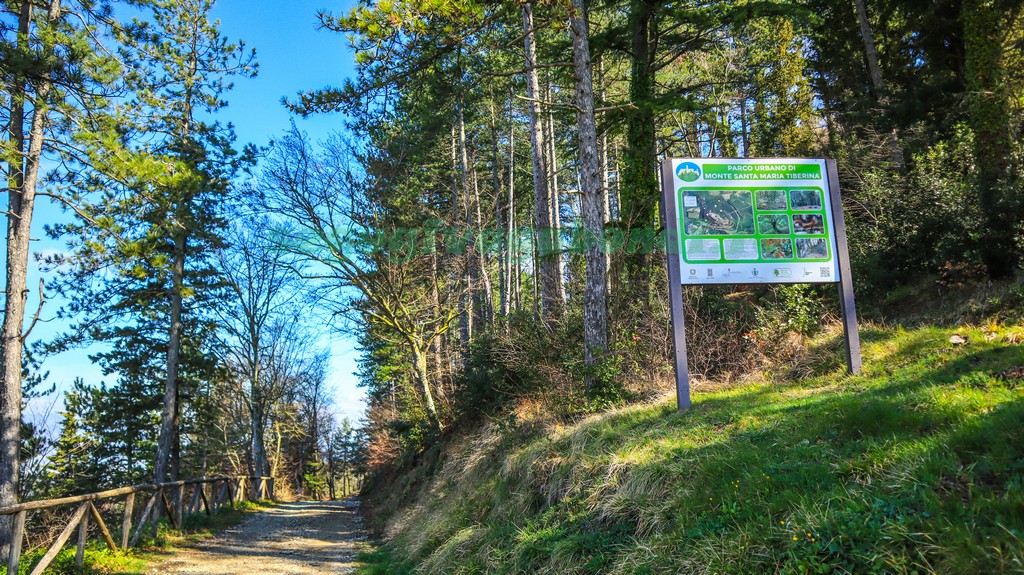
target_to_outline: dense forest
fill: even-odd
[[[257,74],[256,54],[240,40],[225,38],[209,15],[213,0],[4,0],[0,6],[0,113],[8,207],[0,408],[0,507],[25,497],[68,494],[135,482],[224,473],[274,475],[297,494],[324,497],[355,467],[383,472],[457,428],[485,417],[511,417],[512,406],[574,418],[670,389],[672,340],[669,328],[658,161],[667,157],[831,157],[838,161],[858,295],[868,305],[923,277],[948,290],[975,280],[1012,278],[1020,269],[1024,146],[1024,21],[1021,3],[1008,0],[692,2],[576,0],[558,2],[368,1],[319,13],[320,26],[352,45],[358,73],[332,87],[298,87],[284,105],[301,117],[338,112],[346,128],[322,143],[294,128],[265,148],[236,142],[231,125],[218,121],[234,80]],[[703,288],[685,292],[693,373],[728,378],[788,357],[837,308],[832,287]],[[56,437],[21,420],[24,401],[46,392],[45,355],[94,342],[107,346],[93,358],[113,382],[78,381],[66,395]],[[317,340],[329,331],[357,334],[369,409],[359,431],[332,418],[325,386],[326,357]],[[60,280],[39,290],[62,295],[63,337],[27,346],[40,311],[26,308],[33,225],[66,242],[66,251],[37,259]],[[32,222],[38,199],[63,205],[68,222]]]
[[[671,349],[657,162],[663,157],[833,157],[839,165],[858,293],[867,310],[898,288],[928,278],[952,289],[966,281],[1008,278],[1017,272],[1020,258],[1022,73],[1024,29],[1018,2],[768,2],[678,3],[637,1],[557,3],[381,2],[320,16],[324,27],[346,34],[356,51],[358,75],[339,86],[303,93],[289,105],[299,114],[345,111],[351,136],[318,151],[300,134],[289,135],[260,173],[269,193],[290,177],[296,182],[346,182],[339,195],[307,208],[318,250],[340,233],[326,222],[354,224],[360,258],[337,274],[359,294],[337,310],[359,326],[364,348],[362,375],[370,396],[367,458],[375,466],[428,446],[444,429],[526,404],[571,417],[671,388]],[[790,335],[811,333],[838,310],[832,287],[780,286],[744,289],[694,289],[686,292],[691,371],[706,376],[736,376],[793,354],[800,343]],[[313,164],[316,170],[282,174],[288,166]],[[345,168],[323,171],[331,162],[345,162]]]

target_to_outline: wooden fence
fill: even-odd
[[[78,532],[76,564],[83,565],[90,520],[94,521],[107,546],[112,550],[125,549],[135,545],[149,522],[155,535],[163,510],[172,528],[182,529],[187,516],[204,511],[209,515],[242,500],[274,499],[274,479],[270,477],[215,477],[126,487],[85,495],[27,502],[12,506],[0,508],[0,515],[15,515],[7,574],[17,574],[24,537],[27,512],[78,504],[67,524],[29,574],[41,575],[59,553],[77,528]],[[124,496],[125,500],[121,523],[120,546],[115,541],[95,503]],[[136,495],[151,493],[141,515],[134,522]],[[132,536],[133,523],[137,526]]]

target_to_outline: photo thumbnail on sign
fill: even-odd
[[[821,234],[825,233],[824,219],[823,215],[817,214],[798,214],[793,216],[793,221],[794,233],[808,235]]]
[[[790,218],[787,214],[762,214],[757,216],[758,230],[761,235],[787,235],[791,233]]]
[[[796,245],[797,257],[800,259],[824,259],[828,257],[828,243],[827,238],[797,238],[795,241]]]
[[[763,258],[767,260],[772,260],[791,259],[793,255],[792,241],[789,239],[770,238],[772,239],[761,239],[761,253]]]
[[[785,190],[759,190],[756,192],[757,198],[757,210],[761,212],[766,211],[786,211],[788,207],[786,197],[787,195]]]
[[[820,191],[816,190],[794,190],[790,192],[790,203],[794,211],[821,211],[823,208],[822,195]]]

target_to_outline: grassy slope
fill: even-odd
[[[808,364],[818,374],[793,383],[758,380],[725,389],[697,393],[691,413],[677,414],[670,400],[598,415],[568,427],[534,429],[496,425],[453,443],[435,479],[419,485],[417,502],[391,517],[388,543],[366,573],[519,573],[542,574],[623,573],[646,574],[685,573],[1024,573],[1024,385],[1014,368],[1024,365],[1024,330],[1018,325],[958,330],[869,328],[863,332],[865,373],[857,378],[843,377],[836,336],[822,339]],[[969,344],[957,346],[948,341],[953,332],[968,336]],[[428,471],[408,471],[402,480],[413,484]],[[392,498],[403,492],[399,481]]]

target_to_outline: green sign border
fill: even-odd
[[[740,187],[702,186],[680,186],[677,192],[677,200],[678,220],[680,224],[679,237],[679,249],[685,263],[692,265],[721,264],[759,264],[824,263],[833,261],[832,243],[830,237],[829,221],[826,204],[829,200],[829,195],[822,187],[809,185],[783,186],[757,186],[755,181],[750,181],[752,185]],[[756,234],[697,235],[691,236],[686,234],[686,210],[683,199],[683,193],[697,191],[743,191],[751,193],[754,222]],[[785,214],[789,216],[805,214],[817,214],[822,216],[824,234],[796,234],[794,229],[788,234],[761,234],[757,218],[760,215],[780,215]],[[694,260],[688,259],[685,244],[686,239],[718,239],[723,257],[717,260],[702,259]],[[759,257],[755,259],[725,259],[723,239],[757,239]],[[793,241],[794,258],[766,259],[761,257],[761,239],[782,239],[787,238]],[[827,258],[797,258],[795,242],[799,238],[816,238],[826,240]],[[822,201],[821,210],[792,210],[790,191],[813,190],[818,192]],[[757,210],[757,194],[761,191],[779,191],[785,191],[787,210]]]

